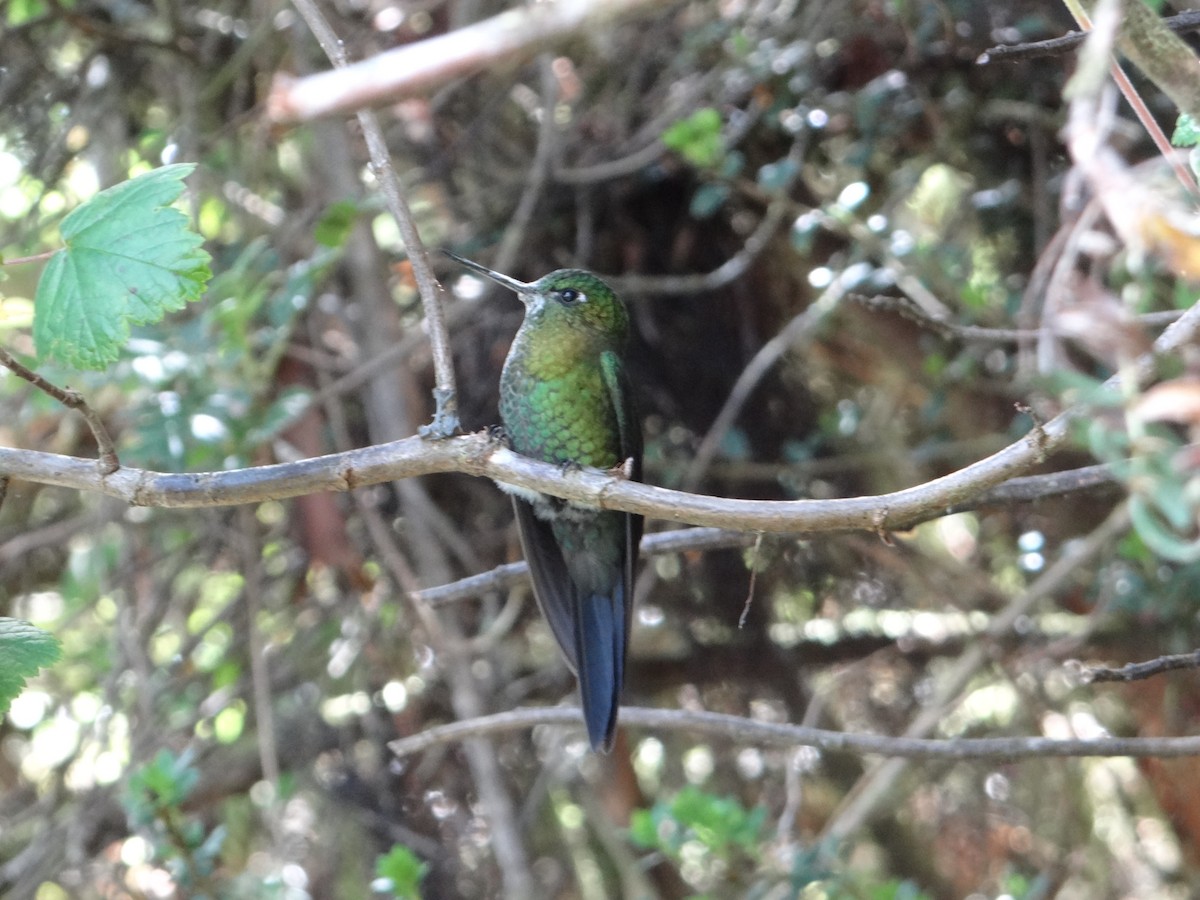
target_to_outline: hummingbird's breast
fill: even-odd
[[[500,384],[500,410],[501,418],[514,450],[520,454],[555,463],[572,463],[601,468],[613,467],[621,463],[618,418],[601,369],[600,348],[571,334],[531,335],[524,326],[517,336],[504,366]]]

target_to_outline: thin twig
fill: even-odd
[[[909,298],[884,295],[866,295],[851,293],[846,298],[868,308],[892,312],[944,337],[969,342],[1011,343],[1040,338],[1046,329],[1013,329],[963,325],[930,316]],[[1137,315],[1133,320],[1147,327],[1165,326],[1177,320],[1184,310],[1166,310]]]
[[[10,266],[45,261],[54,256],[59,251],[56,249],[28,256],[11,258],[0,258],[0,266]]]
[[[778,746],[810,746],[823,751],[897,757],[913,760],[1013,760],[1073,757],[1200,757],[1200,736],[1140,738],[1058,739],[1037,736],[971,739],[927,739],[841,732],[784,723],[776,723],[714,712],[621,707],[622,725],[661,731],[685,731],[723,738],[741,746],[750,743]],[[391,742],[388,746],[397,757],[410,756],[444,744],[459,742],[472,737],[540,727],[578,727],[583,723],[578,707],[555,707],[551,708],[524,708],[429,728],[419,734]]]
[[[415,620],[420,623],[451,690],[451,703],[457,718],[470,718],[483,712],[484,704],[469,662],[470,645],[463,638],[457,622],[451,617],[440,618],[434,608],[421,597],[420,578],[399,546],[396,533],[388,526],[376,504],[362,492],[354,492],[351,496],[378,556],[408,601]],[[496,834],[493,849],[507,892],[513,896],[526,896],[533,888],[527,854],[519,836],[512,800],[505,788],[494,749],[486,740],[471,740],[463,746],[478,794]],[[326,394],[324,404],[337,446],[350,446],[350,437],[344,412],[331,394]],[[445,558],[437,558],[427,549],[416,554],[426,570],[424,574],[439,573],[446,569]],[[409,492],[397,490],[404,510],[415,510],[428,499]],[[318,370],[318,379],[323,383],[328,377]]]
[[[254,716],[256,727],[256,741],[264,780],[276,791],[274,799],[278,800],[280,770],[270,676],[260,617],[260,603],[264,592],[261,549],[255,525],[256,519],[250,506],[242,506],[238,512],[239,549],[244,585],[245,610]]]
[[[1073,31],[1059,37],[1038,41],[1007,45],[997,45],[990,48],[980,55],[976,62],[981,66],[998,60],[1009,61],[1058,55],[1074,50],[1087,38],[1087,31]],[[1163,24],[1172,31],[1181,34],[1200,30],[1200,11],[1191,10],[1163,19]]]
[[[662,133],[672,124],[703,104],[703,98],[710,89],[720,81],[721,70],[714,69],[696,78],[672,85],[659,112],[640,126],[626,144],[637,147],[616,158],[573,167],[557,167],[552,173],[553,180],[561,184],[584,186],[610,181],[638,172],[664,155],[667,149],[661,138]],[[726,101],[740,103],[740,99]]]
[[[1102,28],[1096,29],[1091,18],[1078,0],[1064,0],[1064,4],[1080,26],[1095,40],[1100,41],[1099,48],[1107,53],[1115,40],[1119,40],[1125,52],[1135,54],[1144,72],[1156,82],[1160,88],[1170,95],[1170,86],[1162,83],[1162,72],[1146,71],[1147,65],[1157,66],[1147,48],[1143,48],[1132,39],[1133,31],[1123,19],[1132,12],[1126,5],[1121,13],[1100,5],[1095,9]],[[1130,105],[1139,121],[1184,188],[1194,197],[1200,195],[1200,186],[1191,170],[1183,164],[1137,90],[1116,59],[1112,58],[1109,63],[1109,70],[1122,95]],[[1078,90],[1072,104],[1072,126],[1079,129],[1076,107],[1085,97],[1085,93]],[[1138,1],[1140,11],[1153,21],[1153,15]],[[1098,96],[1100,85],[1090,86],[1088,93]],[[1194,71],[1196,61],[1187,50],[1189,65]],[[1082,167],[1077,150],[1074,154],[1076,164]],[[1194,110],[1184,108],[1185,113],[1194,114]],[[1078,74],[1073,81],[1078,83]]]
[[[788,199],[782,198],[771,203],[759,224],[746,239],[741,249],[719,266],[707,273],[657,276],[645,275],[606,275],[605,279],[619,292],[646,295],[666,295],[689,294],[715,290],[731,283],[742,276],[765,248],[784,221],[791,209],[793,203]]]
[[[755,592],[763,534],[759,533],[756,537],[751,554],[749,567],[750,573],[747,594],[737,626],[739,630],[743,629],[752,607]]]
[[[973,500],[969,506],[961,508],[952,507],[946,512],[956,512],[993,505],[1023,503],[1060,496],[1066,494],[1106,487],[1114,487],[1120,483],[1112,466],[1105,463],[1057,472],[1013,478],[991,489]]]
[[[78,411],[82,415],[89,427],[97,444],[99,457],[95,464],[101,476],[107,476],[117,471],[120,465],[114,444],[98,413],[87,403],[82,394],[77,391],[58,387],[39,374],[20,363],[6,350],[0,346],[0,364],[11,370],[14,374],[27,381],[68,408]]]
[[[522,561],[502,565],[481,573],[438,586],[421,590],[416,595],[421,601],[436,607],[508,589],[529,580],[528,564]],[[756,541],[755,536],[718,528],[688,528],[646,535],[642,540],[640,553],[647,556],[688,551],[702,551],[750,545]]]
[[[806,135],[801,135],[792,143],[787,160],[793,164],[791,176],[775,190],[776,198],[769,203],[761,221],[747,237],[739,251],[716,268],[706,273],[658,276],[634,275],[606,276],[616,290],[644,295],[665,295],[690,294],[718,289],[740,278],[763,251],[792,211],[793,203],[788,194],[803,168],[803,158],[807,146]]]
[[[1167,655],[1143,662],[1133,663],[1117,668],[1101,666],[1087,667],[1082,670],[1082,677],[1085,683],[1115,682],[1129,682],[1146,679],[1169,671],[1200,668],[1200,649],[1187,654]]]
[[[441,287],[434,274],[390,157],[385,138],[376,116],[370,110],[359,109],[357,115],[371,162],[371,168],[382,190],[386,205],[396,222],[410,262],[424,310],[435,375],[435,410],[432,421],[418,430],[423,437],[446,438],[459,430],[456,386],[448,334],[441,304]],[[313,0],[292,0],[335,68],[344,68],[348,64],[344,46]]]

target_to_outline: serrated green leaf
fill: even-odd
[[[52,635],[22,620],[0,617],[0,715],[6,713],[12,700],[18,695],[24,686],[26,679],[35,675],[40,668],[51,665],[61,657],[59,641]]]
[[[61,231],[66,246],[51,258],[38,284],[35,302],[34,339],[40,358],[52,357],[77,368],[101,369],[116,360],[133,324],[148,324],[200,297],[211,275],[209,254],[201,248],[203,238],[191,229],[187,215],[170,206],[183,192],[182,180],[195,168],[191,164],[164,166],[102,192],[71,212],[63,221]]]

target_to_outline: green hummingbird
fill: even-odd
[[[577,269],[560,269],[527,284],[447,252],[448,256],[475,272],[516,292],[525,307],[525,315],[504,364],[499,387],[501,420],[514,452],[563,466],[630,467],[629,477],[641,479],[642,433],[624,357],[630,330],[629,314],[613,290],[593,273]],[[643,525],[642,516],[581,506],[536,492],[500,484],[513,498],[522,546],[531,571],[535,597],[572,671],[577,674],[588,735],[594,750],[610,750],[614,740],[632,618],[633,577]]]

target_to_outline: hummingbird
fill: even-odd
[[[627,310],[612,288],[590,271],[561,268],[527,284],[446,251],[447,255],[472,271],[514,291],[525,306],[524,318],[504,363],[499,388],[499,412],[511,449],[524,456],[570,467],[624,468],[629,478],[641,480],[642,432],[625,358],[631,325]],[[525,489],[499,484],[512,497],[522,548],[530,568],[535,598],[568,664],[578,679],[583,713],[592,750],[609,752],[614,741],[632,618],[633,578],[643,526],[642,516],[587,507]]]

